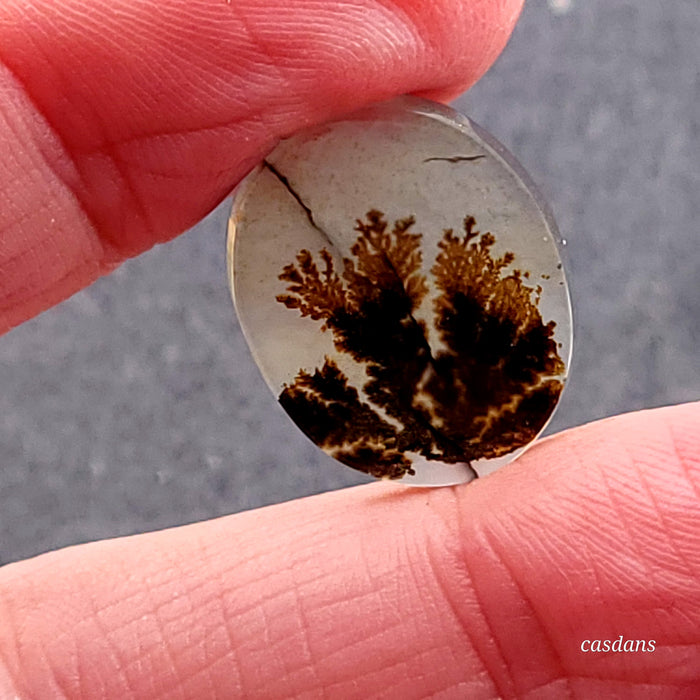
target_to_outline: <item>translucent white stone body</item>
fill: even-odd
[[[568,291],[556,243],[557,229],[523,171],[501,145],[461,115],[444,106],[414,98],[400,98],[286,138],[238,188],[231,217],[228,252],[231,288],[243,331],[267,383],[302,430],[331,455],[362,471],[416,485],[440,485],[464,482],[494,470],[520,454],[549,421],[564,384],[571,352],[571,312]]]

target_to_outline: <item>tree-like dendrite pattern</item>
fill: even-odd
[[[287,293],[279,295],[276,300],[323,325],[333,336],[335,348],[363,366],[366,378],[359,392],[330,357],[313,374],[300,370],[294,382],[284,387],[279,400],[291,417],[310,438],[344,464],[375,476],[396,479],[412,472],[412,460],[417,457],[449,463],[467,463],[506,454],[532,440],[545,423],[561,393],[564,367],[553,338],[555,322],[544,323],[538,308],[541,287],[528,287],[520,270],[506,271],[515,259],[512,252],[493,259],[494,235],[477,231],[474,217],[465,218],[462,236],[445,229],[431,270],[436,291],[433,321],[441,346],[436,352],[429,344],[426,325],[414,316],[429,290],[422,268],[421,234],[412,232],[414,217],[397,220],[390,230],[382,212],[372,210],[355,226],[359,236],[351,249],[352,258],[343,258],[343,271],[339,274],[327,249],[320,250],[320,267],[308,250],[300,250],[295,262],[284,267],[279,279],[287,283]]]

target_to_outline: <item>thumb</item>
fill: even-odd
[[[700,535],[700,403],[618,417],[545,439],[512,465],[468,486],[425,490],[376,483],[172,530],[71,548],[0,569],[0,696],[36,698],[287,698],[291,697],[394,698],[698,697],[700,686]],[[654,643],[654,651],[597,653],[590,642],[620,637]]]

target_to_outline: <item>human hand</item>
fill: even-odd
[[[470,486],[424,491],[380,483],[169,531],[76,547],[0,570],[0,697],[373,697],[695,697],[700,684],[698,491],[700,407],[696,405],[621,417],[543,441],[510,467]],[[154,3],[8,0],[0,13],[0,154],[0,187],[9,205],[0,211],[0,270],[3,288],[0,321],[4,330],[46,308],[128,257],[175,235],[205,214],[280,137],[368,102],[410,91],[445,99],[477,79],[501,49],[519,8],[519,2],[306,2],[269,9],[270,2],[182,0]],[[581,652],[583,640],[616,639],[654,641],[654,652]]]

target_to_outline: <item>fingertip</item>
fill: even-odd
[[[505,44],[521,4],[515,0],[444,0],[436,2],[357,0],[350,3],[323,2],[271,5],[267,0],[213,4],[208,0],[96,3],[79,0],[5,4],[0,7],[0,59],[24,93],[24,104],[11,118],[35,135],[21,144],[26,156],[44,172],[38,179],[20,162],[0,172],[0,192],[22,191],[21,210],[8,222],[0,220],[0,230],[7,244],[0,249],[0,273],[6,281],[3,326],[13,325],[66,296],[116,264],[182,232],[206,214],[281,137],[371,103],[409,92],[443,99],[451,97],[478,79]],[[58,217],[66,235],[56,236],[57,251],[37,243],[53,224],[45,200],[48,191],[56,198],[57,209],[78,209],[79,221]],[[0,143],[16,144],[17,127],[4,122],[0,113]],[[87,238],[100,244],[87,254],[80,247]],[[53,273],[58,260],[63,269]]]

